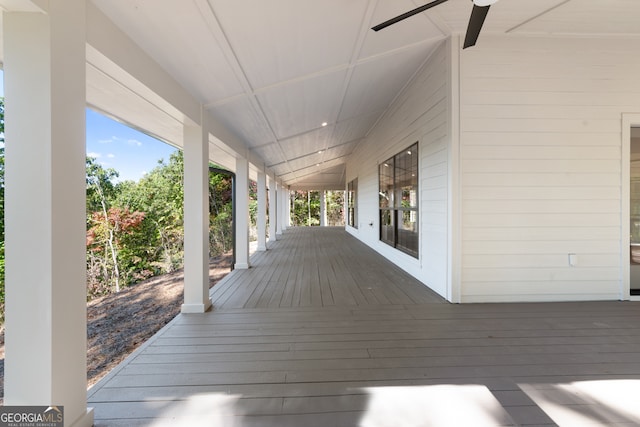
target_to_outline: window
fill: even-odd
[[[355,228],[358,228],[357,202],[358,179],[356,178],[348,183],[348,199],[347,203],[348,215],[348,225]]]
[[[417,143],[379,165],[379,203],[380,225],[380,240],[400,250],[417,258],[419,254],[418,223],[418,147]]]

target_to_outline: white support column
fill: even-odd
[[[290,193],[285,189],[284,185],[281,185],[281,201],[282,205],[281,214],[281,221],[283,233],[287,228],[288,224],[287,215],[289,203],[289,199]]]
[[[201,126],[193,125],[186,125],[183,130],[184,158],[184,302],[181,308],[182,313],[205,313],[212,305],[209,296],[209,221],[208,178],[208,134],[203,122]]]
[[[238,157],[236,160],[236,183],[235,188],[236,224],[235,244],[236,250],[236,258],[235,269],[249,269],[249,227],[250,223],[249,218],[249,164],[247,158]]]
[[[260,170],[257,175],[257,240],[257,251],[266,251],[266,221],[267,209],[266,202],[267,198],[266,191],[266,174]]]
[[[291,192],[287,188],[283,187],[283,192],[284,214],[284,219],[283,230],[285,230],[291,226]]]
[[[64,405],[65,426],[92,426],[93,410],[86,407],[87,378],[86,374],[87,330],[86,297],[85,109],[86,105],[85,0],[48,1],[48,13],[4,13],[4,72],[6,101],[5,196],[6,288],[5,405]]]
[[[277,227],[277,235],[281,235],[283,233],[284,215],[283,191],[282,184],[276,183],[277,189],[277,219],[276,223]]]
[[[327,219],[326,198],[326,193],[324,190],[320,190],[320,226],[325,227],[327,224]]]
[[[277,235],[277,211],[278,213],[277,204],[277,198],[276,185],[275,179],[269,176],[269,243],[277,241],[276,233]]]

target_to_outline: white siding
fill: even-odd
[[[485,35],[476,47],[460,52],[460,122],[462,302],[618,299],[621,295],[622,250],[628,250],[628,237],[622,238],[621,185],[621,122],[622,112],[640,112],[640,45],[637,40],[552,39],[507,37],[497,38]],[[569,266],[569,253],[577,254],[577,266]]]
[[[359,229],[347,228],[347,230],[443,296],[447,295],[448,267],[448,192],[449,155],[448,146],[450,76],[450,46],[448,41],[437,48],[411,82],[397,98],[389,110],[365,140],[358,147],[347,164],[347,182],[358,177],[358,203]],[[419,141],[419,198],[420,257],[415,259],[379,241],[378,191],[378,164],[411,145]]]

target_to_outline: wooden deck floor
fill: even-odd
[[[453,305],[444,302],[424,286],[339,229],[289,229],[271,250],[253,256],[253,269],[235,271],[212,289],[213,311],[199,315],[180,315],[89,392],[89,406],[95,408],[95,426],[298,426],[302,427],[381,426],[617,425],[640,425],[640,304],[631,302]]]

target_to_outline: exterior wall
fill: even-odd
[[[474,49],[460,50],[458,37],[441,44],[372,132],[349,159],[346,182],[358,177],[359,229],[346,227],[348,231],[452,302],[555,301],[620,299],[628,296],[628,238],[628,208],[628,187],[623,138],[623,113],[640,113],[640,44],[625,39],[552,39],[485,35]],[[378,164],[415,142],[419,141],[420,163],[420,257],[419,261],[379,241],[378,196]]]
[[[441,44],[427,60],[423,67],[398,97],[387,113],[351,156],[347,165],[347,182],[358,177],[358,229],[346,226],[347,231],[370,246],[443,296],[447,295],[448,267],[448,164],[449,152],[448,147],[450,75],[450,41]],[[416,142],[419,141],[419,199],[420,259],[413,258],[379,241],[378,165],[382,162]]]
[[[628,236],[621,234],[622,222],[629,214],[621,210],[624,188],[621,153],[622,113],[640,112],[640,44],[635,40],[552,39],[508,37],[496,38],[484,35],[477,47],[460,52],[461,263],[462,267],[461,302],[617,299],[623,297],[622,276],[625,268],[622,251],[628,251]],[[576,254],[575,266],[569,264],[569,254]]]

